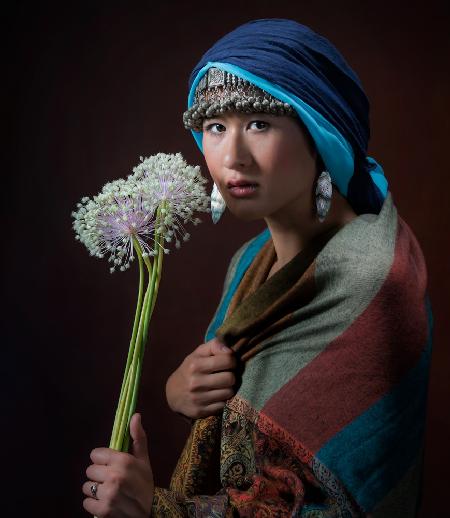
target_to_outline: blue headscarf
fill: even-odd
[[[366,154],[370,135],[369,118],[369,104],[359,79],[334,46],[326,39],[305,26],[288,19],[262,19],[249,22],[232,31],[219,40],[203,56],[192,72],[189,81],[188,109],[194,103],[196,86],[209,68],[216,67],[249,81],[278,99],[293,106],[314,140],[317,149],[333,181],[342,195],[346,197],[357,214],[369,212],[378,213],[387,194],[388,184],[381,166]],[[192,132],[201,150],[202,148],[202,132]]]

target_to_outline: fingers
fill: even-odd
[[[112,471],[110,467],[98,466],[109,471],[104,478],[105,482],[97,483],[97,490],[93,492],[90,488],[98,481],[93,477],[94,481],[88,480],[82,486],[82,492],[87,498],[83,502],[83,508],[98,518],[106,517],[143,516],[142,511],[142,507],[139,503],[139,499],[136,494],[136,489],[142,485],[134,479],[129,481],[123,473]],[[146,498],[150,489],[146,485],[144,493]]]
[[[219,402],[224,403],[234,395],[234,391],[230,388],[222,389],[211,390],[206,392],[202,394],[201,398],[202,400],[202,404],[206,406]]]
[[[223,340],[220,339],[216,337],[215,338],[209,341],[210,347],[212,354],[221,354],[225,353],[232,354],[233,350],[224,343]]]
[[[141,416],[139,413],[135,413],[132,417],[130,423],[130,434],[133,441],[132,448],[133,455],[137,458],[146,462],[149,463],[148,449],[146,432],[143,428],[141,420]]]
[[[111,465],[116,463],[124,454],[110,448],[96,448],[91,451],[90,458],[94,464],[105,465]]]
[[[217,354],[226,353],[232,353],[233,351],[228,347],[219,339],[216,337],[197,347],[195,353],[200,356],[205,357]]]
[[[188,376],[194,376],[198,374],[208,374],[222,371],[236,369],[237,361],[233,353],[228,354],[220,354],[204,356],[192,354],[185,358],[183,366],[184,371],[186,372]]]
[[[136,501],[123,494],[117,494],[113,487],[99,484],[97,491],[97,499],[94,499],[90,493],[90,486],[88,487],[89,482],[83,485],[83,493],[88,495],[89,497],[83,500],[83,506],[86,511],[98,518],[109,517],[107,518],[129,516],[142,516],[142,508],[138,505]],[[86,485],[88,493],[85,492],[85,485]]]
[[[86,511],[95,516],[100,518],[102,516],[101,512],[104,508],[104,504],[97,500],[92,498],[87,498],[83,500],[83,507]],[[106,513],[102,514],[106,516]]]
[[[94,498],[94,494],[91,489],[95,482],[90,480],[88,481],[87,481],[83,484],[82,489],[83,494],[84,494],[89,497]],[[97,483],[96,488],[97,486],[97,489],[95,493],[95,499],[100,499],[101,494],[103,490],[102,489],[103,484],[99,483]]]
[[[222,372],[205,375],[200,375],[193,377],[189,385],[189,392],[193,394],[197,393],[201,393],[205,391],[210,391],[216,389],[227,389],[233,387],[235,383],[235,377],[234,373],[230,371],[225,371],[227,372]]]
[[[140,419],[140,414],[133,414],[130,424],[130,431],[133,442],[133,455],[124,452],[120,452],[107,448],[97,448],[92,451],[90,456],[94,463],[86,469],[88,481],[83,484],[82,491],[86,497],[83,502],[83,507],[90,513],[99,518],[117,518],[149,516],[154,487],[153,476],[147,450],[147,438]],[[146,458],[146,463],[141,461]],[[96,491],[91,489],[96,486]]]
[[[91,464],[86,470],[86,476],[90,479],[96,482],[104,482],[107,478],[107,476],[109,468],[106,466],[94,464]]]
[[[236,368],[236,357],[232,354],[221,354],[219,355],[211,356],[206,358],[198,359],[197,366],[198,372],[205,373],[213,373],[227,370],[231,370]]]
[[[234,385],[236,381],[236,378],[233,372],[228,371],[224,372],[220,372],[212,374],[208,377],[211,389],[231,389]]]

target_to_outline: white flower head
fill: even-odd
[[[73,213],[74,221],[73,226],[77,237],[88,249],[91,255],[101,258],[109,254],[109,260],[112,264],[111,272],[118,268],[122,271],[128,268],[134,259],[133,238],[137,241],[144,252],[148,255],[154,254],[154,249],[151,245],[153,240],[152,235],[154,228],[154,213],[144,208],[143,198],[139,196],[125,195],[123,193],[109,194],[102,193],[92,199],[80,204],[77,212]]]
[[[201,221],[195,216],[196,212],[209,212],[209,197],[206,193],[205,186],[207,180],[202,177],[199,166],[189,166],[185,161],[180,153],[174,154],[166,154],[160,153],[144,159],[141,156],[141,163],[133,169],[133,174],[130,178],[137,182],[141,182],[144,195],[148,200],[151,206],[161,206],[161,220],[157,230],[163,237],[166,242],[175,241],[175,245],[178,249],[183,241],[187,241],[190,237],[183,226],[190,222],[196,225]]]
[[[77,237],[88,249],[91,255],[102,258],[107,254],[112,265],[111,272],[118,268],[123,271],[129,267],[135,256],[133,242],[137,240],[144,255],[151,256],[156,255],[159,247],[168,252],[155,238],[155,230],[166,243],[174,240],[177,248],[190,237],[183,225],[189,222],[196,224],[201,221],[193,215],[197,211],[208,211],[209,198],[204,187],[206,180],[200,175],[200,168],[187,165],[180,154],[170,155],[160,153],[142,160],[140,164],[133,169],[133,174],[126,179],[120,179],[107,183],[99,194],[91,199],[85,196],[77,206],[78,210],[72,213],[74,219],[73,226]],[[156,217],[159,207],[159,218]]]

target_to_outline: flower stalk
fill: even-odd
[[[161,277],[164,252],[162,233],[159,229],[162,225],[162,213],[167,203],[163,201],[157,210],[154,245],[156,250],[152,262],[143,252],[138,241],[133,238],[133,245],[138,259],[140,276],[137,308],[124,376],[110,442],[110,447],[119,451],[128,451],[129,445],[129,423],[135,411],[145,349],[148,336],[149,323],[155,306]],[[145,273],[143,263],[147,268],[148,282],[146,291],[142,301],[142,295]]]
[[[87,247],[91,255],[100,258],[108,256],[111,273],[128,269],[136,258],[139,266],[139,281],[137,302],[125,368],[110,441],[110,448],[126,452],[129,446],[129,422],[136,408],[144,354],[146,346],[150,322],[157,298],[162,273],[163,257],[170,250],[164,246],[172,241],[177,249],[190,237],[184,226],[190,222],[196,225],[201,221],[194,214],[199,211],[209,212],[209,199],[204,188],[206,181],[200,174],[200,168],[187,165],[180,153],[170,155],[159,153],[145,159],[141,158],[141,162],[126,179],[115,180],[106,184],[98,195],[92,198],[84,197],[77,206],[78,210],[72,213],[76,238]]]

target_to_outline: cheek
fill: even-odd
[[[273,180],[284,178],[285,179],[293,175],[293,172],[298,168],[299,162],[298,153],[296,153],[294,149],[282,140],[270,139],[262,145],[258,151],[259,159],[262,169],[266,169],[270,174]]]
[[[208,145],[204,141],[203,146],[203,151],[205,162],[213,181],[216,181],[218,176],[218,166],[217,153],[212,152]]]
[[[299,156],[298,145],[296,146],[294,141],[286,137],[286,134],[273,132],[272,134],[268,135],[268,138],[261,139],[257,144],[255,151],[259,157],[261,164],[265,164],[271,168],[269,169],[285,169],[287,164],[291,164],[298,162]]]
[[[217,172],[217,169],[214,168],[214,165],[210,164],[207,164],[210,177],[212,182],[213,182],[220,188],[221,182],[220,176]],[[212,183],[211,183],[210,187],[212,188]]]
[[[267,142],[266,147],[261,149],[261,163],[268,173],[270,185],[270,189],[274,196],[285,196],[289,191],[293,197],[311,189],[316,173],[316,167],[315,158],[306,147],[296,139],[284,138]]]

